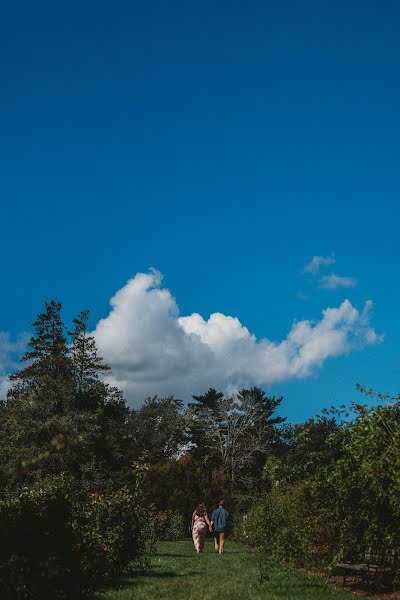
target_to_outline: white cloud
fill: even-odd
[[[168,289],[162,287],[160,273],[153,271],[147,274],[139,273],[111,298],[111,311],[107,317],[98,322],[94,334],[101,354],[112,367],[111,382],[123,388],[129,401],[133,404],[139,403],[148,395],[173,393],[184,399],[213,387],[229,390],[248,385],[266,385],[311,375],[329,358],[339,356],[383,340],[370,325],[372,302],[367,302],[361,313],[346,299],[339,307],[325,309],[320,320],[316,322],[305,320],[294,323],[284,341],[275,342],[265,338],[259,340],[236,318],[215,312],[206,320],[197,313],[180,317],[177,303]]]
[[[349,288],[354,288],[357,284],[357,279],[353,277],[348,277],[340,276],[334,273],[330,273],[329,275],[324,275],[317,281],[320,288],[328,289]],[[304,267],[303,272],[305,273],[309,273],[315,277],[319,274],[322,267],[330,266],[336,262],[336,259],[332,256],[314,256],[310,262]]]
[[[8,333],[0,331],[0,399],[4,399],[10,386],[8,379],[8,375],[15,366],[14,359],[24,350],[28,336],[25,334],[20,335],[16,341],[12,341]]]
[[[351,277],[347,277],[339,276],[333,273],[323,277],[319,281],[319,287],[327,289],[332,289],[354,287],[357,285],[357,279]]]
[[[310,273],[315,276],[320,270],[321,267],[325,266],[329,266],[336,263],[336,259],[332,256],[314,256],[310,262],[304,267],[303,271],[306,273]]]

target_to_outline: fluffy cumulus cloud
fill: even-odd
[[[319,285],[321,288],[330,289],[344,288],[355,287],[357,284],[357,280],[353,277],[340,276],[334,273],[322,277],[319,281]]]
[[[180,316],[177,304],[169,290],[163,287],[160,273],[152,271],[146,274],[139,273],[111,298],[111,309],[109,315],[97,323],[94,333],[100,352],[112,367],[111,382],[123,388],[129,401],[134,404],[140,403],[147,395],[172,393],[185,399],[212,386],[224,390],[231,390],[248,385],[268,385],[296,378],[307,378],[329,358],[339,356],[378,342],[382,339],[370,325],[372,304],[368,301],[360,312],[346,299],[338,307],[325,309],[320,320],[315,322],[306,320],[294,323],[283,341],[276,342],[266,338],[258,339],[236,318],[215,312],[207,319],[196,313],[189,316]]]

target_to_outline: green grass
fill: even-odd
[[[268,581],[261,585],[259,581],[259,571],[256,553],[242,545],[229,540],[226,543],[226,553],[222,556],[214,554],[211,540],[207,541],[204,554],[196,555],[191,540],[176,542],[163,542],[159,544],[157,553],[152,560],[150,568],[145,572],[136,572],[103,595],[103,600],[154,600],[158,599],[179,600],[340,600],[349,600],[352,595],[336,590],[333,586],[319,578],[307,576],[303,573],[285,568],[274,568]]]

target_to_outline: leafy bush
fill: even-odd
[[[247,513],[242,518],[242,527],[244,538],[249,544],[260,548],[267,554],[293,561],[305,556],[308,542],[304,526],[303,515],[299,514],[299,504],[292,494],[273,493],[268,494]]]
[[[181,513],[171,510],[164,510],[166,511],[161,511],[156,514],[157,534],[158,539],[168,541],[174,541],[182,539],[187,535],[184,519]]]
[[[69,600],[91,596],[103,586],[108,577],[122,574],[132,560],[143,558],[151,549],[151,543],[154,539],[152,522],[139,504],[135,495],[126,488],[105,494],[84,495],[74,487],[72,483],[60,477],[54,477],[22,488],[0,501],[0,583],[3,600]]]
[[[29,487],[23,487],[16,493],[0,500],[0,584],[3,600],[66,599],[79,597],[79,585],[81,578],[79,556],[76,552],[75,537],[71,526],[72,518],[72,507],[65,481],[55,477]]]
[[[284,462],[274,459],[267,462],[264,475],[269,491],[245,508],[237,519],[236,535],[251,545],[260,548],[265,565],[276,559],[300,566],[331,570],[342,560],[361,561],[366,553],[398,557],[400,545],[400,461],[398,451],[400,440],[400,403],[369,408],[361,405],[354,406],[355,417],[339,424],[325,417],[310,422],[300,427],[291,450]],[[395,578],[400,584],[400,569]]]
[[[345,427],[342,436],[342,455],[340,460],[322,473],[319,479],[330,493],[330,502],[333,513],[341,524],[340,536],[341,540],[339,558],[358,557],[368,550],[398,554],[400,543],[400,460],[398,451],[400,440],[400,405],[397,403],[391,406],[380,406],[369,409],[363,406],[356,406],[356,418]]]
[[[138,507],[135,497],[126,487],[116,491],[105,494],[92,493],[89,498],[77,504],[74,517],[73,528],[78,545],[81,567],[89,582],[94,582],[105,577],[109,577],[123,573],[131,561],[138,558],[145,553],[146,549],[142,533],[146,516],[142,509]]]

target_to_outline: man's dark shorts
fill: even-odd
[[[226,534],[224,533],[226,533],[226,529],[224,529],[219,531],[213,530],[213,537],[217,538],[218,541],[219,537],[220,533]]]

